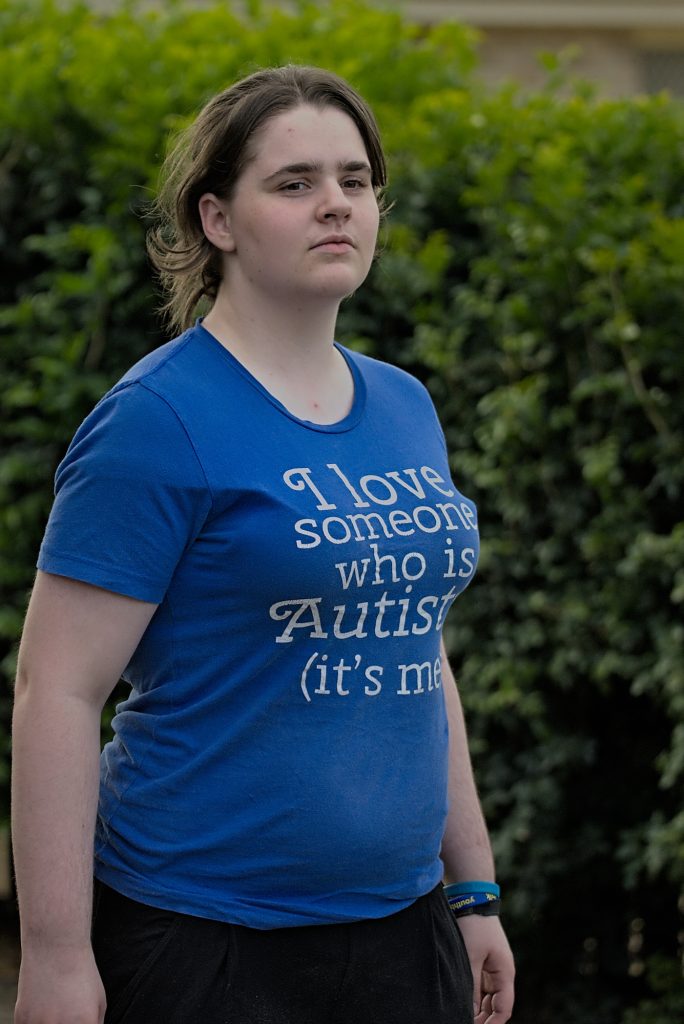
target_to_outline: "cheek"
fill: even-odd
[[[371,202],[365,212],[365,221],[369,233],[377,235],[379,229],[380,219],[380,212],[376,201]]]
[[[239,212],[239,216],[234,222],[237,237],[252,244],[268,244],[282,233],[281,217],[279,217],[277,208],[269,208],[257,202],[244,204]]]
[[[250,226],[250,238],[253,244],[268,253],[286,249],[291,250],[294,240],[302,234],[292,223],[290,218],[281,216],[277,214],[255,217]]]
[[[369,246],[374,250],[376,246],[377,242],[380,220],[378,207],[376,206],[373,211],[369,211],[368,217],[366,219],[364,227],[364,232],[367,238]]]

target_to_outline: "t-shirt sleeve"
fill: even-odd
[[[434,428],[440,444],[448,460],[448,448],[443,428],[438,413],[431,395],[427,388],[421,382],[415,381],[426,402],[427,408],[427,416]]]
[[[211,508],[211,495],[204,473],[184,426],[165,400],[138,382],[110,393],[97,405],[78,430],[56,474],[54,502],[38,558],[38,569],[86,582],[120,594],[155,603],[161,602],[184,551],[195,539]]]
[[[439,441],[443,449],[445,455],[448,460],[448,448],[443,428],[437,412],[431,398],[430,403],[434,425]]]

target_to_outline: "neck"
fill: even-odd
[[[323,423],[336,423],[350,411],[354,394],[353,381],[345,360],[333,345],[335,326],[339,300],[322,299],[318,302],[307,301],[306,307],[271,303],[262,298],[254,303],[234,301],[231,295],[219,291],[215,304],[204,320],[205,328],[237,358],[241,364],[293,413],[301,418]]]
[[[205,327],[250,370],[265,370],[281,375],[311,376],[328,364],[334,351],[333,346],[339,301],[326,298],[317,303],[307,302],[306,307],[294,305],[285,308],[281,302],[271,304],[261,295],[253,301],[248,299],[237,300],[222,287],[211,310],[204,319]]]

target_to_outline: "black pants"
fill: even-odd
[[[463,942],[440,887],[403,911],[379,920],[263,931],[160,910],[139,904],[96,882],[92,943],[109,1002],[104,1024],[473,1024],[472,977]]]

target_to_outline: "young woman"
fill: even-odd
[[[347,83],[320,68],[285,67],[254,74],[212,99],[170,157],[159,206],[163,222],[151,249],[171,293],[170,311],[182,334],[135,365],[82,423],[60,468],[20,652],[14,727],[14,844],[24,947],[15,1024],[459,1024],[504,1024],[513,1009],[513,962],[498,916],[491,852],[473,781],[458,695],[440,640],[447,608],[473,575],[478,549],[476,510],[450,480],[443,436],[426,390],[399,369],[345,350],[334,341],[338,306],[364,281],[374,256],[386,168],[373,115]],[[132,687],[114,719],[115,738],[99,756],[100,709],[121,675]],[[456,904],[473,912],[455,922],[441,879],[458,884]],[[193,325],[194,309],[204,296],[210,311]]]

